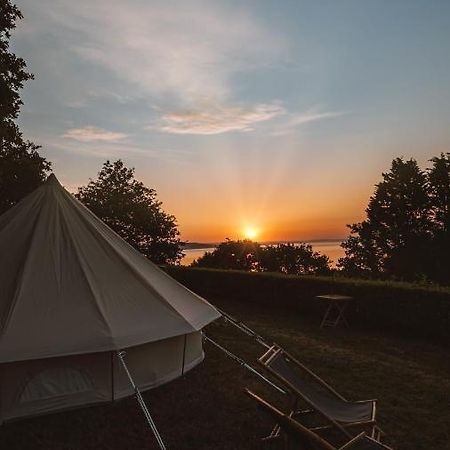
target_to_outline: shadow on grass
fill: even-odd
[[[240,318],[260,333],[284,346],[350,399],[378,398],[379,404],[378,415],[381,426],[387,434],[386,442],[399,450],[450,450],[450,412],[449,403],[450,381],[450,362],[448,348],[417,341],[352,330],[328,329],[322,330],[318,327],[319,319],[311,320],[271,308],[246,305],[223,299],[215,299],[215,304]],[[262,447],[259,438],[269,432],[271,424],[256,409],[255,405],[242,393],[245,386],[279,403],[281,399],[252,375],[209,344],[205,344],[206,358],[202,364],[173,382],[144,394],[154,418],[169,449],[258,449]],[[157,449],[154,440],[134,399],[129,398],[112,405],[104,405],[28,419],[3,425],[0,429],[0,448],[13,450],[118,449]],[[206,329],[209,335],[250,362],[254,362],[264,349],[257,344],[220,320]]]

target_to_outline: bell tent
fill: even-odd
[[[134,391],[116,353],[125,349],[127,363],[137,386],[143,390],[152,388],[178,377],[204,359],[200,330],[221,315],[212,305],[170,277],[129,245],[61,186],[53,174],[45,183],[0,217],[0,423],[7,420],[118,399],[133,394]]]

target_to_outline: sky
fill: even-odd
[[[42,145],[42,154],[52,161],[54,172],[64,186],[73,192],[96,176],[105,160],[121,159],[136,170],[136,178],[155,189],[165,211],[176,216],[183,240],[194,242],[215,242],[251,234],[259,240],[303,240],[346,237],[346,224],[362,220],[369,196],[395,156],[415,157],[424,168],[431,157],[450,149],[450,1],[433,0],[273,0],[223,1],[79,0],[16,0],[24,16],[13,35],[12,50],[24,59],[36,79],[27,83],[23,93],[24,104],[19,122],[26,138]]]

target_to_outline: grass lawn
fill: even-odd
[[[377,398],[379,423],[386,433],[385,441],[398,450],[450,450],[450,356],[448,348],[409,339],[362,332],[355,329],[319,329],[319,319],[298,317],[290,311],[283,312],[273,308],[246,305],[223,299],[211,299],[215,304],[244,321],[260,333],[279,343],[304,362],[349,399]],[[259,438],[269,431],[270,425],[243,393],[245,386],[274,400],[279,398],[252,375],[209,344],[205,344],[206,358],[204,362],[180,379],[144,394],[154,418],[169,449],[255,449],[262,448]],[[0,429],[0,449],[16,450],[37,449],[55,450],[76,449],[157,449],[154,440],[134,399],[127,399],[112,405],[103,405],[4,424]],[[208,335],[252,362],[264,349],[230,326],[219,321],[206,329]]]

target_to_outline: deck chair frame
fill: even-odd
[[[364,432],[362,432],[350,441],[348,442],[343,446],[338,449],[341,450],[348,450],[355,443],[363,439],[371,441],[375,444],[383,448],[381,449],[388,450],[393,450],[392,448],[383,443],[382,443],[375,439],[369,436]]]
[[[381,429],[376,424],[376,399],[357,401],[351,403],[367,403],[372,402],[372,410],[370,419],[363,421],[345,423],[339,422],[326,413],[295,386],[275,370],[270,367],[270,363],[273,359],[282,355],[286,357],[301,371],[307,374],[332,396],[344,402],[350,402],[323,380],[293,356],[277,345],[273,345],[257,360],[260,365],[289,389],[294,397],[294,400],[291,413],[288,415],[291,417],[304,414],[309,414],[315,412],[324,418],[328,425],[310,428],[311,432],[329,428],[335,428],[340,431],[350,439],[354,436],[348,430],[348,428],[362,426],[370,426],[371,437],[379,440],[382,433]],[[301,399],[313,409],[307,410],[297,410],[299,397]],[[274,427],[268,439],[276,436],[279,432],[279,427]]]
[[[351,448],[356,443],[361,440],[368,440],[380,447],[380,450],[393,450],[392,448],[375,440],[367,435],[365,431],[352,438],[345,444],[338,448],[334,446],[310,429],[309,429],[294,419],[289,415],[283,413],[277,408],[251,391],[246,388],[245,393],[254,400],[272,417],[283,432],[288,436],[294,437],[303,443],[308,441],[316,446],[320,446],[321,450],[346,450]],[[288,439],[285,439],[285,449],[290,449]]]

